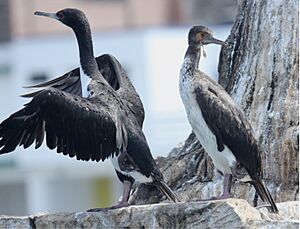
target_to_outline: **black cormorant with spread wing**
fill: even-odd
[[[128,201],[134,180],[144,183],[155,185],[172,201],[179,201],[174,192],[166,185],[160,172],[153,158],[142,130],[142,126],[144,118],[144,109],[139,97],[118,61],[110,55],[103,55],[95,59],[90,28],[88,21],[84,13],[77,9],[64,9],[54,13],[35,12],[35,15],[46,16],[55,19],[72,28],[76,36],[79,48],[80,67],[60,77],[48,82],[32,86],[43,90],[24,95],[24,97],[32,97],[31,101],[22,109],[14,113],[0,124],[0,154],[12,152],[18,146],[28,147],[34,143],[36,148],[41,147],[45,135],[48,148],[55,149],[59,153],[81,160],[87,161],[91,160],[98,161],[110,158],[116,170],[118,177],[123,183],[124,188],[122,200],[113,208],[128,206]],[[97,211],[102,209],[91,209],[91,211]]]
[[[251,178],[250,183],[253,184],[257,192],[263,201],[267,201],[271,206],[272,212],[278,212],[276,205],[267,188],[261,180],[261,150],[255,137],[250,124],[241,110],[222,87],[203,72],[198,69],[202,46],[213,43],[224,46],[225,42],[215,39],[209,29],[203,26],[195,26],[190,31],[188,37],[188,46],[180,72],[180,94],[185,107],[188,119],[198,139],[205,150],[212,159],[215,166],[224,176],[224,185],[223,194],[218,198],[229,198],[230,194],[232,175],[236,175],[236,167],[238,163],[245,168]]]

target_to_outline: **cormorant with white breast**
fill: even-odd
[[[27,148],[35,142],[35,149],[42,145],[45,134],[48,148],[57,150],[57,152],[81,160],[87,161],[91,160],[98,161],[110,158],[124,187],[122,199],[119,203],[111,208],[117,208],[129,205],[128,201],[132,185],[135,180],[143,183],[155,185],[172,201],[179,201],[174,192],[166,185],[160,172],[153,158],[142,130],[142,126],[144,118],[144,109],[139,97],[123,69],[116,59],[109,55],[103,55],[94,60],[93,47],[89,23],[84,13],[80,10],[67,8],[54,13],[35,12],[35,15],[45,16],[55,19],[72,28],[76,36],[79,48],[80,70],[76,69],[56,79],[33,87],[46,87],[40,91],[24,95],[33,99],[22,109],[14,113],[0,124],[0,154],[12,152],[19,145]],[[89,211],[98,211],[103,209],[96,208]]]
[[[201,26],[195,26],[190,29],[188,36],[188,46],[180,72],[180,94],[185,107],[189,122],[192,127],[194,132],[204,149],[209,155],[218,171],[224,175],[224,180],[223,193],[219,198],[229,198],[230,196],[232,177],[236,175],[236,167],[238,163],[245,168],[251,179],[249,182],[254,185],[257,192],[263,201],[267,201],[271,206],[272,212],[278,212],[276,205],[267,188],[261,180],[261,150],[255,137],[252,129],[241,109],[235,103],[223,87],[213,80],[203,72],[198,69],[202,46],[207,45],[212,43],[225,46],[225,42],[215,39],[212,33],[207,27]]]

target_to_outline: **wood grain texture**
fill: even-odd
[[[245,112],[265,153],[263,155],[263,170],[265,179],[275,182],[279,187],[288,185],[298,190],[299,170],[298,166],[299,160],[299,134],[298,130],[299,124],[299,103],[298,99],[299,91],[299,63],[298,4],[298,0],[251,0],[239,2],[239,13],[227,41],[231,44],[221,52],[219,68],[220,77],[219,82],[226,89]]]

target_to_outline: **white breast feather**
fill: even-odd
[[[205,150],[211,157],[216,168],[224,174],[232,174],[231,169],[236,163],[236,159],[230,149],[225,145],[225,149],[221,152],[218,151],[217,146],[216,138],[212,131],[209,128],[205,121],[199,106],[196,99],[194,92],[192,72],[189,72],[189,67],[188,67],[191,62],[189,58],[185,58],[182,66],[180,72],[180,83],[179,87],[182,100],[184,104],[189,122],[193,129],[193,130],[201,144]]]

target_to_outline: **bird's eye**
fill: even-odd
[[[199,42],[204,38],[204,34],[201,32],[200,32],[196,34],[196,41]]]
[[[60,10],[57,14],[57,16],[59,19],[63,19],[64,17],[63,11],[62,13]]]

